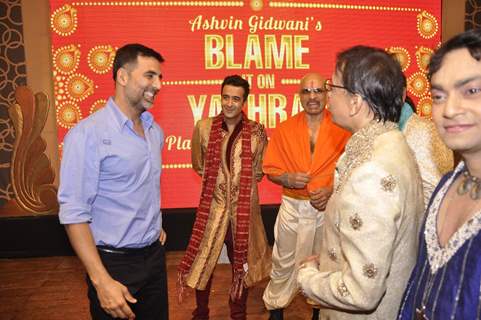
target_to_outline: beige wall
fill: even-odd
[[[59,165],[57,131],[55,113],[55,109],[53,101],[53,88],[50,31],[50,23],[49,0],[22,0],[22,7],[23,28],[25,52],[27,75],[27,83],[29,87],[34,93],[43,92],[48,95],[50,102],[50,106],[49,115],[42,136],[47,143],[46,153],[51,162],[56,175],[55,183],[58,184],[58,177]]]

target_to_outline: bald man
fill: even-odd
[[[331,122],[331,114],[325,109],[326,99],[326,92],[324,88],[325,79],[319,73],[309,73],[303,77],[300,83],[299,95],[303,111],[280,124],[274,133],[268,145],[263,164],[263,171],[271,181],[283,187],[282,199],[275,226],[275,243],[273,249],[271,279],[265,290],[263,297],[266,307],[270,312],[270,320],[283,319],[283,309],[288,306],[298,291],[296,280],[298,265],[307,257],[318,253],[319,244],[317,240],[323,219],[324,208],[331,194],[335,165],[337,160],[343,151],[350,134]],[[317,319],[318,310],[314,308],[313,318]]]

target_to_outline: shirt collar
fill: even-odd
[[[144,111],[140,116],[140,118],[143,124],[144,128],[151,128],[153,124],[154,120],[153,116],[150,112],[146,111]]]
[[[399,123],[399,127],[402,131],[403,130],[408,120],[414,112],[408,103],[404,103],[404,104],[402,107]]]
[[[131,123],[130,119],[121,111],[119,106],[117,105],[112,97],[110,97],[107,103],[107,107],[113,115],[113,119],[119,130],[122,130],[124,126],[128,125],[129,121]],[[144,128],[150,128],[153,124],[153,116],[150,112],[146,111],[139,116],[142,122]]]

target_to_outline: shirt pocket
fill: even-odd
[[[100,145],[101,158],[100,165],[100,175],[99,179],[102,181],[110,181],[123,184],[126,184],[130,182],[138,176],[144,165],[144,161],[143,161],[145,150],[141,150],[134,144],[129,142],[128,139],[116,139],[102,138]]]

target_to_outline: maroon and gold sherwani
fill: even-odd
[[[204,290],[216,266],[229,226],[235,241],[235,234],[238,210],[241,175],[241,160],[242,146],[241,131],[243,126],[248,125],[250,129],[250,141],[252,156],[252,176],[250,190],[250,204],[247,258],[247,263],[244,267],[245,272],[244,283],[247,288],[268,277],[271,266],[271,254],[268,246],[263,223],[261,218],[257,182],[262,179],[262,161],[264,150],[267,144],[267,139],[265,131],[262,125],[243,117],[232,133],[228,132],[226,125],[222,124],[220,152],[221,158],[205,230],[201,237],[199,248],[191,267],[185,278],[185,283],[190,287],[200,290]],[[202,177],[206,171],[204,166],[207,153],[210,133],[215,118],[207,118],[197,122],[192,139],[192,161],[193,169]]]

